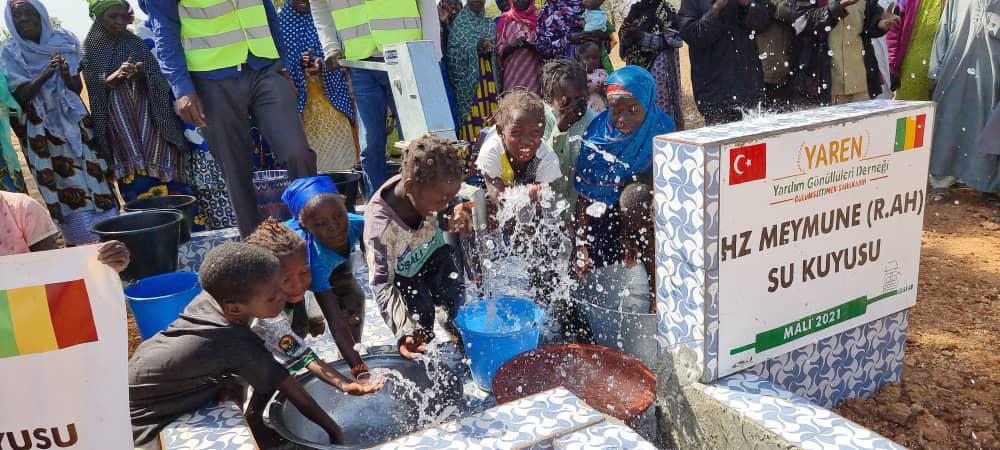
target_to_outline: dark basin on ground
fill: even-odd
[[[284,437],[302,449],[365,448],[380,444],[418,430],[418,407],[412,399],[400,394],[400,390],[390,378],[382,390],[365,396],[350,396],[314,377],[309,376],[302,379],[303,386],[342,428],[347,439],[346,446],[332,446],[327,443],[327,435],[322,429],[303,416],[281,393],[277,394],[267,408],[268,424]],[[422,388],[433,385],[423,363],[406,360],[397,354],[364,356],[365,363],[372,369],[380,368],[395,369]],[[462,388],[456,376],[444,369],[441,376],[437,377],[436,394],[429,402],[433,414],[458,407],[462,397]],[[344,374],[351,373],[342,360],[330,366]]]

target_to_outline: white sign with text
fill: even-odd
[[[934,110],[928,107],[769,137],[761,140],[722,147],[720,155],[719,289],[719,376],[726,375],[912,306],[915,300]]]

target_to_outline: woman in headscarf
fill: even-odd
[[[676,12],[669,4],[661,0],[636,0],[628,10],[620,31],[621,38],[620,57],[628,64],[642,67],[652,74],[656,83],[656,102],[660,109],[671,115],[679,129],[684,129],[680,90],[681,82],[679,68],[678,49],[684,44],[674,26]]]
[[[533,0],[513,0],[513,7],[501,15],[497,24],[496,45],[501,72],[501,83],[504,90],[508,91],[517,88],[521,88],[540,94],[540,73],[543,60],[537,48],[536,28],[538,17],[538,12]]]
[[[27,193],[26,186],[21,171],[20,163],[13,145],[10,139],[10,114],[20,112],[20,107],[12,95],[2,69],[0,67],[0,155],[0,191]]]
[[[629,65],[614,72],[607,81],[608,110],[597,116],[588,127],[575,169],[575,186],[579,195],[575,225],[578,261],[573,265],[581,276],[593,267],[603,267],[621,262],[622,257],[619,243],[619,197],[625,186],[637,180],[652,185],[653,155],[652,145],[654,136],[672,132],[676,127],[671,117],[656,105],[656,84],[652,75],[641,67]]]
[[[485,121],[497,110],[497,88],[493,69],[494,65],[493,50],[495,43],[495,26],[493,20],[485,17],[485,0],[469,0],[453,22],[447,45],[448,50],[446,54],[450,78],[456,100],[456,113],[459,118],[458,139],[472,143],[485,125]]]
[[[82,81],[79,75],[81,52],[79,42],[70,32],[52,27],[46,8],[39,0],[9,0],[4,3],[5,24],[12,34],[0,50],[0,58],[5,64],[7,80],[24,112],[14,117],[13,126],[52,219],[59,225],[68,244],[75,245],[96,241],[96,237],[89,230],[100,220],[118,215],[118,203],[112,191],[113,172],[109,169],[107,156],[97,144],[89,115],[81,99]]]
[[[95,137],[103,150],[113,156],[113,168],[122,197],[127,201],[170,194],[193,195],[193,191],[187,183],[186,164],[188,156],[181,123],[171,108],[170,87],[160,71],[157,61],[142,40],[127,29],[133,17],[129,4],[124,0],[89,0],[89,10],[94,22],[84,41],[84,56],[80,67],[87,87]]]
[[[317,155],[317,167],[320,172],[353,169],[358,160],[352,123],[353,117],[352,102],[344,74],[341,70],[329,70],[323,63],[322,47],[311,15],[309,0],[289,0],[282,8],[278,15],[278,24],[284,40],[285,50],[282,55],[283,62],[298,92],[298,105],[309,144]]]

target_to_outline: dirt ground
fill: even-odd
[[[991,214],[974,192],[962,191],[951,203],[929,206],[926,211],[916,307],[911,312],[902,383],[886,386],[872,398],[865,400],[851,400],[835,408],[836,412],[908,447],[916,449],[1000,449],[1000,355],[996,351],[1000,342],[1000,248],[1000,226],[989,221]]]
[[[997,351],[1000,339],[1000,226],[990,222],[991,210],[984,206],[973,192],[961,191],[951,203],[928,206],[926,213],[917,304],[912,308],[902,383],[887,386],[870,399],[849,401],[835,408],[836,412],[905,446],[916,449],[1000,449],[1000,355]],[[682,50],[681,67],[687,126],[691,128],[703,125],[691,95],[690,73],[686,52]],[[129,355],[141,341],[131,315],[129,321]],[[32,194],[39,197],[33,181],[28,179]],[[614,54],[616,66],[622,64]]]

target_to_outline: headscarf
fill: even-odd
[[[536,28],[538,21],[537,9],[533,1],[525,11],[519,11],[513,7],[501,14],[496,33],[497,36],[502,36],[507,23],[514,21],[520,22],[530,29],[534,30]]]
[[[654,137],[663,134],[673,132],[676,127],[671,117],[658,108],[656,101],[656,88],[654,79],[650,73],[641,67],[629,65],[614,72],[607,80],[607,92],[612,95],[631,95],[641,104],[646,113],[643,123],[633,133],[626,135],[616,129],[609,111],[602,112],[593,120],[584,136],[584,142],[577,161],[575,187],[580,194],[589,200],[612,205],[616,203],[623,187],[630,182],[633,176],[647,172],[652,166],[652,142]]]
[[[298,109],[301,113],[305,109],[307,98],[306,77],[305,72],[300,63],[300,58],[305,51],[311,49],[314,57],[324,61],[321,44],[312,17],[309,13],[301,14],[293,9],[291,0],[287,0],[278,15],[278,26],[281,31],[285,49],[282,55],[283,62],[296,87],[298,94]],[[336,109],[344,113],[349,119],[353,121],[353,111],[352,104],[344,74],[339,70],[329,70],[321,63],[322,71],[323,85],[325,96]]]
[[[459,120],[463,120],[469,113],[476,96],[476,90],[480,80],[478,44],[484,38],[494,37],[495,29],[493,21],[485,16],[485,12],[477,14],[471,10],[469,6],[465,6],[453,21],[447,45],[448,49],[446,54],[450,78],[456,101],[456,114]]]
[[[143,40],[127,29],[118,38],[108,33],[100,23],[100,15],[96,17],[83,43],[84,56],[81,66],[88,93],[95,136],[103,149],[114,152],[116,172],[120,174],[132,174],[138,169],[146,169],[151,176],[177,175],[177,171],[183,166],[183,162],[178,160],[177,152],[163,146],[135,145],[144,150],[160,149],[142,155],[142,160],[137,162],[130,148],[115,148],[106,141],[111,120],[110,92],[106,83],[107,76],[119,69],[122,63],[131,58],[134,63],[143,63],[143,76],[135,81],[144,84],[149,111],[158,135],[177,149],[186,149],[186,144],[181,123],[174,112],[170,86],[162,74],[157,61]],[[120,0],[111,0],[112,6],[126,3]],[[131,167],[140,162],[146,167]]]
[[[20,3],[30,3],[40,15],[41,23],[41,35],[38,43],[22,38],[16,30],[12,15],[12,1],[5,2],[4,13],[5,24],[10,33],[10,37],[0,50],[0,59],[4,62],[9,86],[12,91],[24,84],[33,81],[50,63],[51,55],[60,54],[69,65],[70,74],[76,76],[79,72],[81,56],[80,44],[77,38],[70,32],[52,27],[47,9],[39,0],[19,0]],[[43,84],[39,93],[31,100],[31,104],[49,134],[67,142],[77,158],[83,154],[84,148],[80,128],[81,120],[87,115],[87,111],[79,95],[67,88],[58,71]]]
[[[326,176],[315,176],[311,177],[300,178],[292,181],[283,193],[281,198],[286,204],[295,221],[297,221],[302,211],[308,202],[313,198],[319,195],[326,194],[338,194],[338,191],[335,184],[332,179]]]
[[[579,22],[586,10],[582,0],[549,0],[545,4],[539,15],[536,32],[537,38],[536,47],[545,58],[573,58],[575,54],[575,46],[569,42],[569,36],[574,33],[583,31],[583,27]]]
[[[118,5],[128,6],[128,3],[124,0],[88,0],[90,16],[96,20],[100,18],[110,7]]]

